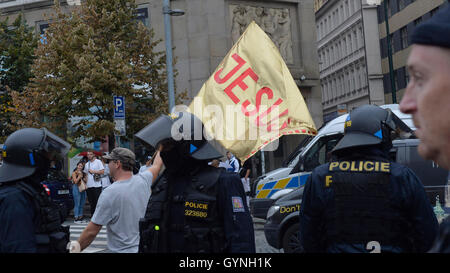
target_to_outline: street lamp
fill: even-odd
[[[169,114],[175,105],[174,89],[173,68],[172,45],[171,29],[171,25],[170,16],[179,16],[184,15],[185,11],[176,9],[172,10],[170,8],[170,0],[163,0],[163,7],[164,21],[165,35],[166,57],[166,64],[168,85],[169,105]]]

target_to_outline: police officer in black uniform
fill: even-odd
[[[306,252],[356,253],[373,252],[425,252],[429,250],[438,232],[438,223],[422,184],[416,175],[408,167],[389,161],[389,154],[396,129],[404,125],[393,113],[374,105],[364,105],[352,111],[346,120],[344,136],[333,150],[333,154],[337,159],[314,169],[305,186],[300,212],[300,238]]]
[[[208,165],[209,161],[223,156],[203,137],[203,124],[193,115],[184,112],[177,115],[165,116],[160,117],[136,134],[137,138],[154,147],[163,146],[160,155],[166,168],[154,183],[145,218],[140,221],[140,241],[139,252],[148,253],[187,253],[255,253],[255,242],[253,225],[248,206],[245,201],[245,193],[238,174],[223,172],[216,168]],[[197,129],[201,136],[196,135],[193,129]]]
[[[63,221],[60,210],[52,203],[40,182],[46,179],[51,160],[61,160],[70,148],[69,144],[46,129],[26,128],[12,133],[6,140],[3,147],[4,162],[0,169],[0,253],[22,252],[41,253],[63,253],[67,252],[66,248],[69,241],[69,227],[60,226]]]

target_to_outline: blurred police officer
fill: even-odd
[[[47,178],[51,160],[61,160],[70,148],[69,144],[46,129],[26,128],[12,133],[5,141],[3,149],[4,162],[0,169],[0,252],[23,252],[56,253],[67,252],[66,247],[69,240],[69,227],[61,227],[63,220],[59,209],[50,200],[43,187],[40,183]]]
[[[188,113],[179,113],[178,116],[161,116],[136,134],[137,138],[157,148],[160,143],[162,148],[160,154],[166,169],[154,183],[145,218],[140,223],[140,240],[139,252],[150,252],[231,253],[255,252],[255,240],[252,220],[245,199],[245,194],[238,174],[223,172],[217,168],[207,165],[210,160],[223,157],[203,136],[203,126],[200,120]],[[195,128],[200,135],[194,133]]]
[[[422,185],[417,176],[407,167],[390,161],[389,156],[395,129],[404,124],[391,112],[374,105],[364,105],[352,111],[346,120],[344,136],[333,150],[333,154],[338,159],[315,168],[305,186],[300,212],[300,237],[306,252],[368,252],[372,251],[391,252],[425,252],[429,250],[438,231],[438,222]]]
[[[417,26],[411,37],[412,45],[407,65],[410,80],[400,104],[401,111],[412,115],[416,129],[416,134],[421,141],[418,151],[421,156],[434,161],[442,167],[450,170],[450,117],[449,113],[450,105],[450,7],[447,3],[447,7],[442,9],[430,19]],[[441,223],[440,234],[431,252],[439,252],[450,253],[450,216]],[[450,191],[447,186],[446,196],[450,196]]]

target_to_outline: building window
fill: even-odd
[[[137,20],[142,22],[146,27],[149,27],[148,13],[148,9],[146,8],[138,8],[136,11]]]
[[[349,55],[352,54],[353,50],[352,39],[351,40],[351,35],[349,34],[348,36],[349,50],[348,49]]]
[[[436,14],[439,10],[439,7],[436,8],[430,11],[430,16],[433,17],[435,13]]]
[[[339,49],[338,52],[339,60],[343,58],[342,49],[342,45],[341,41],[339,41],[338,48]]]
[[[321,22],[320,25],[319,39],[321,39],[323,36],[323,22]]]
[[[384,0],[387,1],[387,9],[388,17],[389,19],[392,15],[391,2],[390,0],[389,0]]]
[[[342,53],[343,57],[346,57],[347,55],[347,47],[346,38],[343,38],[343,42]]]
[[[363,34],[362,27],[359,27],[359,37],[361,48],[364,44],[363,37]]]
[[[388,46],[390,47],[391,53],[394,53],[394,35],[392,34],[389,35],[389,40],[390,44]]]
[[[401,41],[401,49],[404,49],[408,47],[408,33],[406,25],[405,27],[404,27],[400,29]]]
[[[350,80],[350,76],[347,71],[347,83],[346,92],[347,94],[350,93],[351,89],[352,89],[351,85],[352,85]]]
[[[355,76],[353,68],[351,71],[350,79],[351,77],[350,84],[350,91],[354,91],[355,87]]]
[[[407,1],[405,0],[398,0],[398,11],[400,11],[404,9],[407,5]]]
[[[367,86],[368,85],[367,83],[366,72],[365,74],[366,70],[365,66],[362,66],[361,70],[362,86],[363,88]]]
[[[42,21],[37,23],[37,28],[39,32],[40,40],[40,41],[42,44],[46,44],[47,42],[47,38],[45,32],[46,29],[49,28],[49,23],[44,21]]]
[[[350,17],[350,15],[349,4],[347,0],[345,2],[345,8],[346,18]]]
[[[417,18],[419,19],[414,20],[414,26],[416,26],[422,22],[422,17]]]
[[[355,72],[356,72],[355,74],[356,80],[356,84],[355,89],[358,90],[361,88],[361,84],[360,71],[359,67],[358,67]]]
[[[398,86],[399,88],[398,79],[398,71],[396,70],[395,69],[393,73],[394,77],[394,82],[396,92],[397,91],[399,90]]]

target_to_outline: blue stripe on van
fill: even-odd
[[[300,176],[300,186],[304,186],[307,180],[310,175],[310,173],[309,173],[307,174],[306,174],[302,176]]]
[[[266,198],[270,198],[272,195],[278,191],[280,190],[278,189],[273,189]]]
[[[299,181],[298,177],[293,177],[290,181],[286,186],[285,188],[295,188],[299,187],[299,182],[297,181]]]
[[[268,189],[272,189],[274,186],[278,181],[274,181],[272,182],[266,183],[261,190]]]

